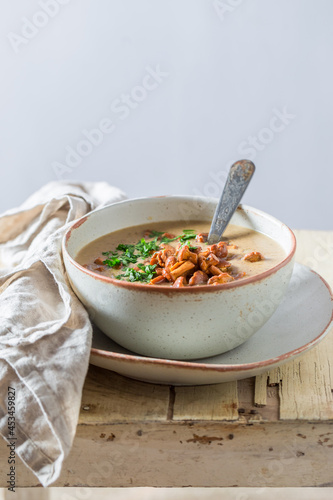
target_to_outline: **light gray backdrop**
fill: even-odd
[[[230,162],[243,158],[253,159],[258,169],[243,201],[276,216],[294,228],[333,229],[332,202],[333,84],[332,80],[333,18],[333,2],[329,0],[127,0],[17,0],[1,2],[0,28],[1,86],[0,140],[1,182],[0,212],[17,205],[44,183],[58,179],[105,180],[120,187],[131,197],[165,194],[196,194],[219,195]]]

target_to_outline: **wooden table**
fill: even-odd
[[[257,377],[236,382],[206,386],[176,387],[149,384],[132,380],[100,368],[90,366],[83,392],[80,418],[73,447],[69,456],[65,461],[60,479],[51,486],[131,487],[136,486],[215,486],[283,487],[292,486],[333,486],[333,330],[315,349],[291,362]],[[296,231],[298,243],[297,261],[308,265],[318,272],[333,286],[333,232]],[[37,478],[20,463],[17,469],[18,486],[38,486]],[[6,464],[0,462],[0,486],[6,486]],[[1,439],[0,448],[1,462],[7,457],[5,442]]]

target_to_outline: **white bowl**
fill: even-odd
[[[178,288],[127,282],[99,275],[83,267],[75,261],[76,255],[88,243],[100,237],[123,228],[154,222],[197,220],[212,220],[218,200],[189,196],[168,196],[163,197],[133,199],[116,203],[92,212],[75,222],[65,234],[63,242],[63,255],[66,269],[74,291],[90,313],[92,321],[109,337],[124,347],[143,355],[169,359],[190,359],[207,357],[228,351],[243,343],[269,319],[280,303],[286,291],[292,274],[296,242],[294,234],[287,226],[271,216],[251,207],[239,205],[230,223],[259,231],[279,242],[287,255],[279,264],[260,274],[232,282],[215,286],[204,285]]]

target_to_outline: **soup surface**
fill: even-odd
[[[215,245],[207,245],[207,238],[210,226],[207,222],[190,221],[185,223],[170,221],[136,226],[119,230],[94,240],[83,248],[76,257],[77,262],[95,273],[126,281],[146,283],[152,285],[177,287],[203,285],[217,285],[252,276],[263,272],[275,266],[285,258],[285,252],[277,242],[263,234],[244,227],[229,224],[223,236],[222,241]]]

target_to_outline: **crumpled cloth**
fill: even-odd
[[[84,183],[51,182],[35,193],[18,208],[0,215],[0,434],[9,441],[7,395],[9,386],[15,389],[15,422],[16,452],[28,468],[32,470],[43,486],[48,486],[59,477],[63,461],[69,453],[75,434],[79,415],[83,384],[88,368],[92,334],[92,327],[86,310],[71,290],[62,261],[61,244],[64,232],[74,221],[93,209],[127,198],[120,190],[103,182]]]

